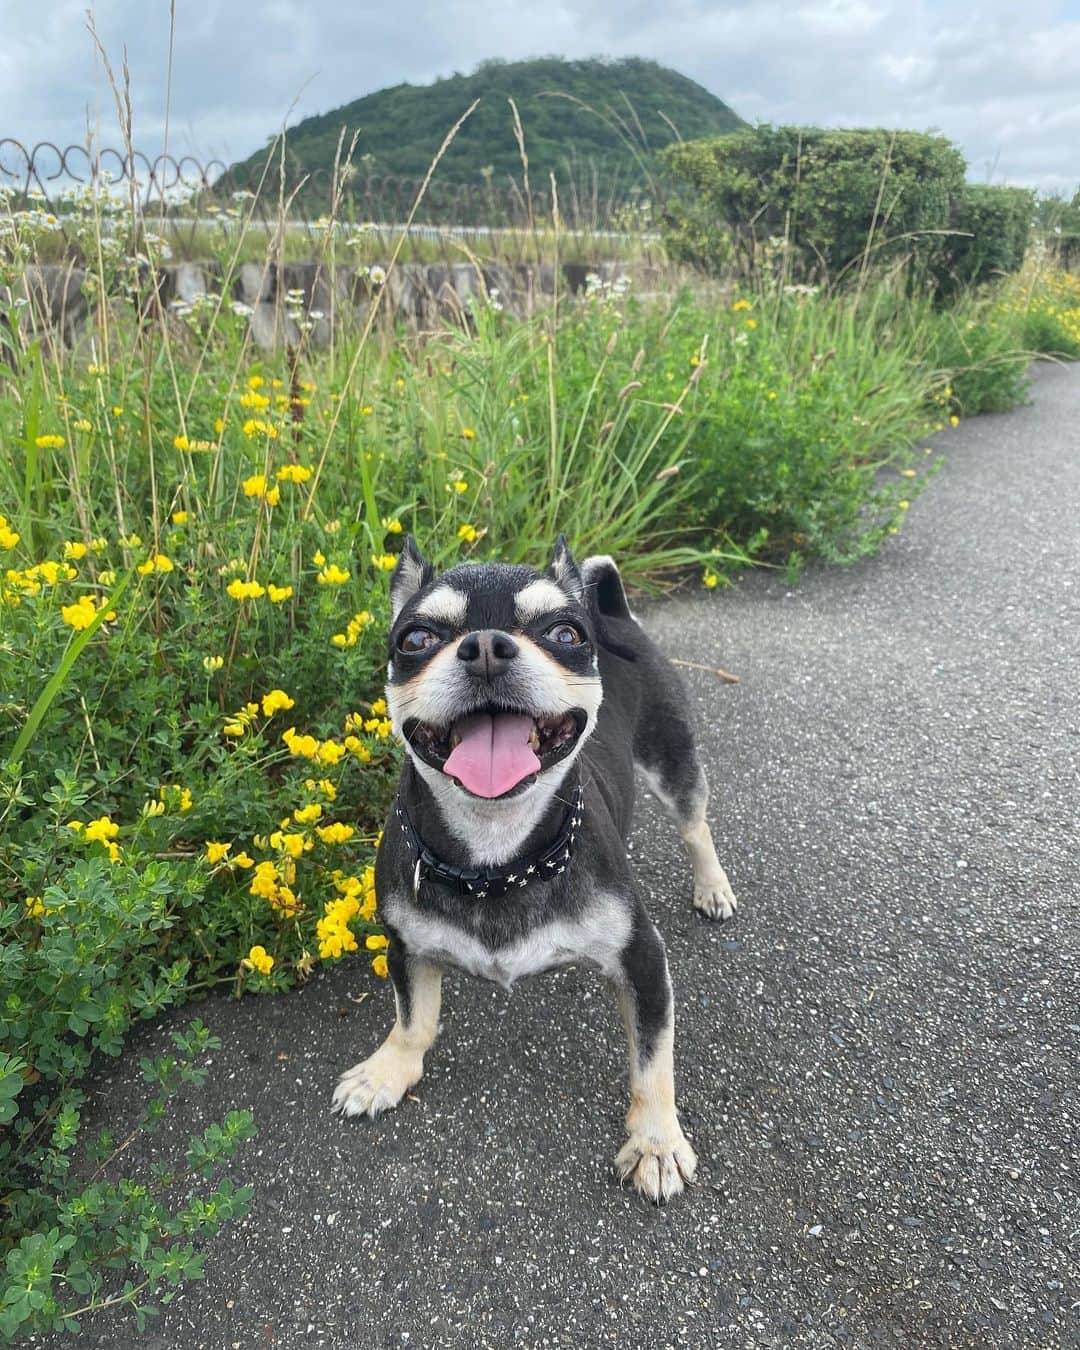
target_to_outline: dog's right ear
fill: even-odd
[[[393,620],[395,620],[408,600],[431,581],[435,575],[432,564],[422,556],[412,535],[407,535],[390,582],[390,594]]]

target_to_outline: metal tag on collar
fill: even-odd
[[[421,869],[422,863],[420,857],[417,857],[414,869],[413,880],[413,884],[414,898],[419,898],[419,886],[421,878]]]

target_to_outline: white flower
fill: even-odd
[[[378,265],[370,267],[369,274],[369,278],[374,285],[382,285],[385,281],[387,275],[385,269]]]

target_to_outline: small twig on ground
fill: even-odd
[[[670,658],[673,664],[703,671],[714,675],[725,683],[736,684],[742,683],[740,677],[718,667],[713,667],[690,661],[674,658]]]

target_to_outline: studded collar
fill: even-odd
[[[532,882],[564,874],[570,865],[574,852],[576,836],[582,822],[584,795],[583,787],[579,784],[556,839],[541,852],[520,858],[500,867],[478,868],[456,867],[441,860],[425,845],[414,827],[404,802],[400,797],[395,804],[395,816],[415,859],[413,886],[415,895],[423,879],[457,890],[461,895],[479,900],[497,898],[526,887]]]

